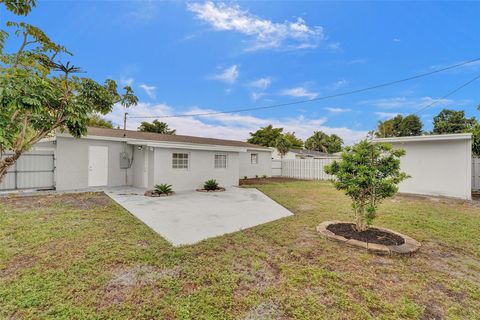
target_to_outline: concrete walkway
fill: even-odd
[[[293,215],[290,211],[280,205],[256,189],[230,188],[224,192],[205,193],[193,191],[176,193],[174,196],[155,198],[142,196],[145,190],[127,187],[105,189],[106,194],[174,245],[184,245],[193,244],[205,239],[237,231]]]

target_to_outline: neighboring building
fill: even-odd
[[[472,171],[472,136],[469,132],[464,134],[456,134],[413,136],[405,137],[383,138],[374,139],[375,142],[384,142],[392,144],[394,148],[400,148],[406,150],[406,155],[401,158],[401,169],[412,177],[399,184],[399,191],[405,193],[452,197],[466,199],[471,199]]]
[[[53,150],[55,159],[54,168],[54,187],[58,190],[67,190],[106,186],[132,186],[146,188],[151,188],[156,184],[164,183],[171,184],[176,191],[196,189],[202,187],[204,182],[209,179],[216,179],[220,185],[227,187],[238,185],[240,177],[271,176],[271,149],[239,141],[176,135],[170,135],[126,130],[90,127],[86,136],[76,139],[67,133],[57,132],[55,137],[36,145],[34,150]]]
[[[272,151],[272,159],[274,160],[289,159],[317,159],[332,158],[336,158],[339,156],[336,154],[331,154],[317,151],[300,149],[292,149],[282,158],[280,154],[278,152],[276,148],[270,148]]]

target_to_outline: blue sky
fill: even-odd
[[[140,104],[128,112],[133,116],[158,115],[227,110],[263,106],[323,96],[382,83],[480,57],[480,23],[478,19],[480,2],[317,2],[286,1],[240,2],[74,1],[39,1],[38,6],[25,20],[40,27],[54,40],[66,46],[75,55],[67,59],[86,70],[86,75],[100,81],[110,78],[133,87],[140,99]],[[236,139],[247,139],[249,132],[271,123],[306,139],[315,129],[338,134],[348,143],[358,140],[375,127],[377,122],[398,113],[405,114],[414,112],[479,74],[480,62],[456,70],[365,93],[281,108],[222,115],[163,119],[180,134]],[[431,129],[431,118],[444,107],[464,109],[469,116],[480,116],[475,106],[480,103],[480,80],[419,114],[427,129]],[[116,107],[107,118],[121,124],[123,109]],[[128,128],[135,129],[141,119],[129,119]],[[11,18],[1,7],[0,18],[4,21]]]

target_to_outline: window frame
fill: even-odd
[[[174,170],[179,170],[188,171],[190,167],[190,153],[188,152],[172,152],[171,161],[171,168]],[[181,163],[184,164],[186,163],[186,167],[182,166],[183,167],[178,167],[179,163],[179,160],[181,160]],[[181,157],[175,157],[175,155],[184,155]],[[177,162],[175,168],[175,161]],[[186,156],[186,157],[183,156],[187,155]]]
[[[250,156],[250,160],[251,164],[258,165],[259,161],[259,154],[257,153],[251,153]],[[255,162],[253,162],[253,160],[255,157]]]
[[[214,169],[227,169],[228,167],[228,154],[224,153],[217,153],[215,154],[214,155]],[[217,156],[224,157],[225,159],[225,166],[223,167],[217,167]]]

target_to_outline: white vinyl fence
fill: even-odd
[[[325,173],[323,167],[329,164],[336,160],[335,158],[324,158],[322,159],[292,159],[276,160],[272,160],[272,175],[275,176],[287,177],[299,179],[312,180],[326,180],[333,179],[334,177]]]
[[[472,175],[472,190],[475,191],[480,191],[480,158],[478,157],[473,157],[472,160],[472,171],[471,169]]]

